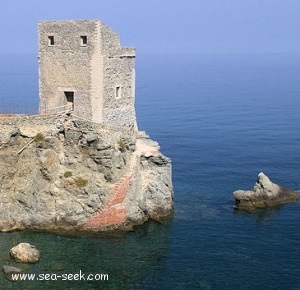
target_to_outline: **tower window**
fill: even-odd
[[[54,40],[54,36],[48,36],[48,45],[50,46],[54,46],[54,42],[55,44]]]
[[[115,92],[115,98],[117,99],[121,98],[121,87],[119,86],[117,86]]]
[[[80,36],[81,40],[81,46],[86,46],[87,44],[87,36]]]

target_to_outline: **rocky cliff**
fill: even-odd
[[[0,124],[0,231],[6,231],[24,229],[53,230],[94,230],[129,229],[136,225],[140,225],[149,219],[157,220],[172,215],[173,207],[173,194],[170,159],[160,153],[158,144],[150,139],[144,132],[135,132],[131,129],[124,129],[110,127],[94,123],[69,114],[60,115],[26,116],[1,116]]]

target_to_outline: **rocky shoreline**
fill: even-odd
[[[6,118],[0,118],[0,157],[0,193],[1,197],[0,208],[0,231],[27,230],[58,231],[86,231],[127,230],[150,219],[157,220],[171,216],[173,212],[173,191],[170,159],[160,153],[158,143],[153,141],[143,132],[135,132],[131,129],[109,127],[86,120],[71,114],[57,114],[44,116],[10,116]]]

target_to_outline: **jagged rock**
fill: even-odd
[[[282,187],[276,184],[271,182],[269,178],[262,172],[258,174],[258,178],[252,190],[238,190],[233,193],[235,200],[235,208],[240,209],[245,209],[262,208],[276,205],[294,201],[300,198],[300,194],[298,193]]]
[[[91,133],[87,134],[86,138],[87,142],[87,143],[91,143],[97,140],[98,136],[96,135],[98,134]]]
[[[23,272],[23,270],[19,268],[15,267],[7,266],[8,265],[3,265],[3,271],[7,279],[11,281],[19,281],[15,279],[13,279],[13,275],[16,274],[22,274]]]
[[[25,126],[20,126],[20,128],[19,130],[21,135],[25,137],[34,138],[38,133],[46,131],[48,128],[45,126],[37,126],[33,128],[32,128]]]
[[[10,251],[10,255],[14,260],[18,262],[29,263],[35,263],[38,261],[39,261],[40,256],[40,252],[37,250],[35,246],[28,243],[21,243],[11,249]]]
[[[161,155],[155,156],[151,156],[149,159],[150,161],[159,166],[162,166],[167,164],[171,162],[170,159],[160,154]]]
[[[171,173],[171,160],[160,153],[158,143],[153,141],[143,132],[134,132],[130,130],[107,127],[103,125],[83,120],[77,120],[74,116],[66,114],[51,116],[22,116],[6,119],[0,119],[0,227],[0,231],[27,230],[57,231],[68,230],[100,230],[129,228],[134,226],[143,224],[147,219],[159,219],[172,215],[173,209],[173,191]],[[19,132],[21,127],[23,132],[39,132],[45,137],[38,142],[34,141],[18,154],[16,153],[29,142],[28,137],[18,133],[13,143],[10,142],[11,132]],[[117,145],[121,139],[127,144],[121,152]],[[104,219],[95,219],[98,215]],[[8,136],[4,141],[1,136]],[[132,176],[127,181],[126,176]]]
[[[137,138],[142,139],[149,139],[150,138],[149,135],[147,135],[145,131],[140,131],[138,132],[137,133]]]

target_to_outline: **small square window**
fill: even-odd
[[[86,46],[87,44],[87,36],[80,36],[81,40],[81,46]]]
[[[50,46],[54,46],[54,42],[55,44],[54,40],[54,36],[48,36],[48,45]]]

